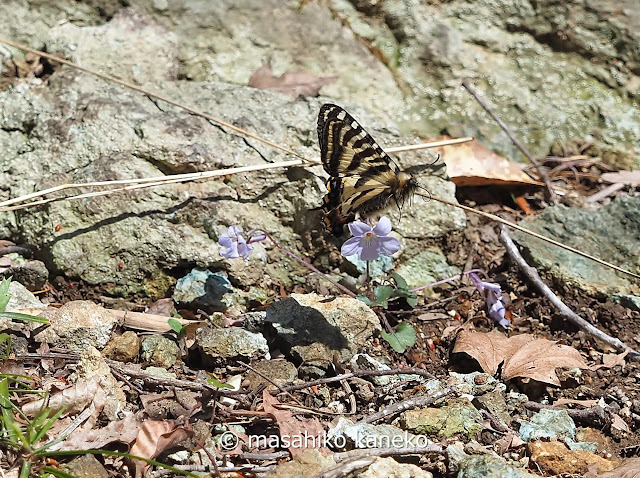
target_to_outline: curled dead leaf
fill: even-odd
[[[578,368],[589,368],[580,354],[576,349],[528,334],[522,334],[507,338],[501,333],[494,331],[488,333],[472,332],[461,330],[458,334],[453,352],[458,353],[463,352],[475,359],[485,372],[496,375],[502,363],[501,379],[507,380],[517,377],[524,377],[559,386],[560,382],[555,372],[557,367]]]
[[[457,186],[516,185],[524,184],[529,185],[545,185],[530,178],[523,170],[524,164],[515,163],[495,153],[476,141],[472,141],[458,145],[436,148],[436,150],[442,157],[447,166],[447,172]]]
[[[193,435],[193,431],[188,429],[174,421],[168,420],[147,420],[140,426],[138,434],[130,450],[130,454],[147,459],[154,459],[164,451],[178,444]],[[141,477],[144,469],[148,466],[146,462],[139,460],[133,460],[136,471],[136,478]]]

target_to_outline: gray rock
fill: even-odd
[[[12,281],[9,287],[10,298],[6,308],[7,311],[14,311],[25,308],[47,309],[47,305],[43,303],[24,286],[18,282],[14,282]]]
[[[178,74],[178,56],[176,36],[155,22],[153,18],[130,8],[121,9],[107,24],[96,26],[81,26],[69,22],[56,26],[50,30],[46,43],[47,51],[51,53],[58,53],[70,60],[88,68],[97,69],[105,74],[115,75],[121,79],[140,84],[152,81],[175,80]]]
[[[377,111],[383,97],[389,111],[398,109],[402,97],[391,72],[356,41],[324,6],[310,4],[298,12],[271,0],[265,4],[250,0],[240,9],[233,2],[199,5],[186,1],[179,15],[171,1],[159,6],[147,0],[130,2],[132,8],[117,12],[111,4],[108,10],[116,15],[107,24],[97,10],[66,0],[30,11],[27,4],[10,0],[0,5],[0,18],[12,22],[7,31],[29,18],[29,27],[15,38],[61,53],[86,65],[141,83],[180,102],[192,105],[280,144],[289,144],[306,157],[317,157],[316,117],[323,98],[294,102],[288,96],[214,80],[236,81],[243,85],[276,44],[299,49],[296,54],[325,51],[321,56],[304,63],[321,73],[332,65],[345,74],[338,90]],[[72,208],[65,202],[51,203],[46,211],[34,208],[0,217],[0,232],[40,245],[48,267],[93,284],[103,284],[112,294],[161,296],[174,284],[173,271],[188,264],[228,271],[233,283],[268,287],[278,279],[289,286],[296,277],[306,278],[309,272],[266,242],[256,245],[256,251],[248,261],[229,261],[219,257],[215,243],[227,226],[237,223],[247,230],[257,226],[266,228],[285,246],[298,253],[304,247],[298,236],[320,228],[320,214],[308,212],[322,203],[325,173],[317,167],[234,175],[227,183],[218,180],[134,191],[74,202]],[[149,101],[146,97],[64,67],[45,83],[35,78],[0,93],[0,147],[4,154],[0,177],[11,198],[56,184],[156,176],[286,160],[291,157],[169,106]],[[383,145],[413,142],[388,132],[397,130],[388,116],[368,113],[354,102],[349,108]],[[449,221],[441,226],[418,220],[424,227],[409,233],[428,235],[461,227],[458,212],[440,217]],[[436,177],[425,182],[434,194],[454,200],[452,185]],[[402,214],[423,214],[431,220],[435,203],[421,204],[417,201]],[[403,167],[425,163],[424,153],[407,153],[402,156]],[[0,49],[5,58],[23,59],[23,55],[11,49]],[[197,81],[163,81],[175,79],[176,58],[180,58],[178,77]],[[288,58],[274,58],[274,69],[284,67]],[[378,93],[383,85],[396,93],[382,95]],[[268,26],[270,16],[279,19]]]
[[[329,298],[314,294],[291,294],[290,296],[269,306],[266,320],[274,329],[281,347],[284,351],[295,355],[297,359],[307,364],[325,367],[333,360],[332,356],[337,355],[339,360],[345,362],[367,346],[372,336],[381,330],[377,315],[362,302],[356,299],[343,297]]]
[[[79,353],[91,347],[102,349],[107,343],[113,330],[119,323],[119,319],[109,311],[89,301],[73,301],[65,304],[58,309],[50,308],[43,311],[40,316],[48,318],[52,325],[36,335],[35,339],[39,342],[46,342],[51,345],[56,345],[75,352]]]
[[[205,311],[210,313],[215,310],[223,310],[228,307],[228,303],[224,301],[223,296],[234,291],[230,282],[223,274],[217,273],[213,273],[207,270],[194,269],[186,276],[178,280],[176,284],[173,299],[178,303],[203,309]]]
[[[180,356],[180,349],[174,341],[162,335],[154,334],[143,339],[141,345],[141,359],[150,365],[160,367],[167,369],[173,366]]]
[[[617,293],[612,296],[611,297],[612,302],[617,303],[636,312],[640,312],[640,297],[635,295]]]
[[[12,280],[21,284],[31,291],[39,291],[43,288],[48,279],[49,273],[44,263],[38,260],[34,260],[8,268],[2,275],[5,277],[12,277]]]
[[[468,438],[472,438],[483,429],[481,424],[482,418],[480,414],[467,398],[457,398],[449,401],[445,406],[438,408],[426,408],[411,410],[403,413],[399,419],[399,425],[404,429],[416,434],[423,434],[448,438],[458,434],[462,435]]]
[[[109,478],[110,475],[100,461],[93,455],[88,454],[86,455],[82,455],[73,459],[67,464],[62,466],[63,470],[74,476],[81,477]]]
[[[126,363],[131,362],[137,357],[140,350],[140,340],[137,333],[130,331],[126,331],[121,335],[116,336],[110,340],[102,351],[103,356],[115,360]]]
[[[569,416],[566,410],[542,409],[531,418],[530,421],[520,421],[521,425],[519,430],[520,438],[527,442],[537,440],[544,438],[569,439],[575,439],[576,425]]]
[[[279,386],[282,387],[292,384],[297,377],[297,369],[293,364],[284,359],[274,359],[270,360],[262,360],[251,367],[262,375],[259,375],[253,371],[249,371],[246,376],[246,380],[250,382],[250,387],[254,390],[263,385],[270,389],[275,389],[274,383]],[[264,379],[266,376],[269,380]]]
[[[268,356],[269,350],[266,339],[260,334],[252,333],[238,327],[222,328],[203,327],[197,330],[195,344],[201,354],[205,363],[216,365],[224,363],[228,364],[230,359],[235,359],[248,360],[261,358]]]
[[[456,478],[539,478],[539,475],[533,474],[515,466],[507,463],[505,459],[491,456],[469,456],[460,461],[459,466],[459,471]]]
[[[561,205],[548,208],[540,215],[522,221],[521,226],[528,228],[636,273],[640,272],[640,262],[629,259],[636,256],[638,248],[638,230],[640,230],[640,197],[626,197],[622,196],[608,205],[593,211],[570,208]],[[513,237],[522,245],[526,247],[538,267],[551,274],[562,287],[577,287],[591,294],[605,296],[615,293],[637,293],[640,289],[626,276],[561,248],[551,246],[547,243],[521,233],[513,233]]]

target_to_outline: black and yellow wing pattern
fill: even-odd
[[[415,178],[410,174],[402,171],[352,116],[339,106],[332,104],[324,104],[319,112],[317,128],[323,167],[330,177],[327,183],[328,192],[323,198],[324,225],[335,235],[340,235],[345,224],[355,219],[356,215],[366,217],[391,205],[395,205],[400,208],[406,199],[412,196],[417,186]]]

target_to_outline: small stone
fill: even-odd
[[[261,334],[253,333],[239,327],[233,327],[224,329],[220,328],[215,328],[206,326],[197,330],[196,335],[196,345],[200,351],[204,361],[213,365],[225,363],[230,359],[239,359],[248,360],[262,358],[268,355],[269,351],[267,341]]]
[[[33,260],[22,264],[11,267],[2,273],[3,277],[12,277],[12,280],[21,284],[31,291],[37,291],[42,289],[48,280],[49,272],[43,262],[37,260]]]
[[[308,449],[298,454],[290,461],[279,464],[267,477],[272,478],[312,477],[324,470],[335,465],[335,461],[330,457],[324,458],[319,451],[315,449]]]
[[[223,295],[233,292],[233,287],[227,278],[222,273],[214,273],[207,270],[197,269],[193,269],[189,274],[177,281],[173,295],[173,299],[178,303],[192,307],[196,307],[204,310],[208,313],[227,309],[228,305],[223,299]]]
[[[316,294],[291,294],[289,297],[274,303],[267,309],[267,323],[271,324],[284,351],[291,351],[295,346],[298,357],[304,360],[311,359],[318,365],[327,367],[335,355],[342,362],[347,362],[356,353],[369,346],[371,337],[381,330],[379,320],[376,314],[360,300],[343,297],[329,298]]]
[[[9,287],[9,293],[10,297],[5,311],[14,311],[25,308],[31,308],[46,309],[47,305],[43,303],[24,286],[18,282],[12,281]]]
[[[610,297],[613,303],[617,303],[627,308],[640,313],[640,296],[628,294],[617,293]]]
[[[531,417],[530,421],[520,421],[521,425],[519,430],[520,438],[527,442],[543,438],[566,439],[574,440],[576,427],[574,422],[569,416],[566,410],[543,409]]]
[[[556,441],[546,442],[540,441],[536,441],[528,444],[528,449],[531,456],[531,460],[544,472],[554,475],[578,475],[587,473],[589,466],[594,464],[598,466],[600,472],[612,471],[615,467],[615,463],[590,452],[582,450],[569,450],[563,443]]]
[[[448,404],[440,408],[426,408],[408,411],[402,414],[400,418],[400,424],[402,428],[418,434],[429,434],[447,438],[457,434],[463,435],[469,438],[473,437],[483,429],[480,423],[483,419],[479,412],[473,406],[469,400],[465,398],[449,400]]]
[[[356,478],[387,478],[391,477],[406,478],[433,478],[432,473],[424,470],[413,464],[399,463],[392,458],[384,458],[378,457],[364,472],[358,473]]]
[[[110,340],[102,351],[104,357],[122,362],[131,362],[137,357],[140,350],[140,340],[137,334],[132,331],[125,331],[123,334],[115,337]]]
[[[142,342],[141,347],[141,359],[149,365],[161,367],[167,369],[174,365],[180,355],[180,350],[177,344],[172,340],[162,335],[155,334],[145,338]]]
[[[119,322],[118,318],[108,310],[88,301],[73,301],[65,304],[58,309],[50,308],[42,311],[41,316],[48,318],[52,325],[34,337],[38,342],[46,342],[51,345],[56,345],[75,352],[81,352],[92,346],[102,350],[106,345],[113,330]]]
[[[78,478],[109,478],[109,473],[95,456],[90,454],[85,454],[73,459],[68,463],[62,467],[63,470]]]
[[[539,476],[528,472],[522,469],[509,464],[501,458],[483,455],[481,456],[470,456],[461,460],[459,464],[459,470],[457,478],[503,478],[507,477],[512,478],[539,478]]]
[[[264,384],[270,389],[276,389],[272,382],[281,387],[291,384],[297,378],[297,369],[293,364],[284,359],[274,359],[272,360],[263,360],[252,366],[255,370],[271,380],[270,382],[253,371],[249,371],[246,377],[252,389],[256,389]]]
[[[473,403],[477,406],[488,411],[505,425],[509,426],[511,422],[511,417],[507,409],[507,405],[502,393],[498,391],[493,391],[480,396],[476,397]]]

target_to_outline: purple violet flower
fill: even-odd
[[[341,254],[344,256],[359,255],[360,259],[367,261],[375,260],[382,254],[387,255],[391,255],[400,249],[400,244],[398,240],[388,235],[392,229],[391,221],[387,217],[383,216],[375,227],[360,221],[355,221],[348,224],[349,229],[353,237],[347,240],[341,247]]]
[[[474,273],[470,273],[469,275],[475,287],[481,292],[485,294],[488,312],[489,315],[494,322],[506,329],[512,324],[505,316],[506,311],[505,306],[506,302],[502,295],[501,288],[498,284],[489,283],[481,281],[479,277]]]
[[[249,245],[243,236],[243,230],[238,226],[229,226],[227,233],[221,235],[219,239],[220,248],[219,252],[221,256],[229,259],[232,258],[237,258],[241,256],[246,260],[254,249],[253,247]]]

